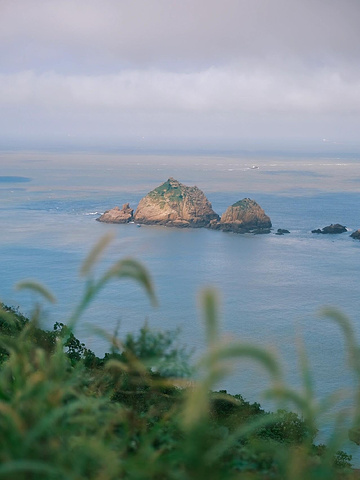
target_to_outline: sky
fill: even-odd
[[[164,147],[239,148],[264,144],[305,144],[309,142],[321,148],[339,145],[356,149],[360,144],[360,0],[0,0],[0,142],[5,146],[40,144],[114,145],[141,148]]]

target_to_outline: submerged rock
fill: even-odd
[[[332,224],[328,226],[327,226],[322,229],[320,229],[312,230],[312,233],[321,234],[339,234],[343,233],[347,231],[346,227],[339,224]]]
[[[129,203],[125,203],[121,209],[117,206],[110,210],[106,211],[99,218],[95,219],[100,222],[109,223],[128,223],[133,220],[133,209],[131,209]]]
[[[213,210],[211,204],[201,190],[197,186],[189,187],[182,184],[173,178],[171,176],[167,181],[147,194],[139,203],[134,216],[136,222],[144,224],[156,224],[181,227],[208,227],[212,221],[218,222],[219,217]]]
[[[270,229],[272,225],[270,218],[265,213],[263,209],[255,201],[248,198],[244,198],[227,208],[220,221],[214,228],[219,228],[224,231],[229,231],[237,233],[248,233],[248,232],[260,234],[261,233],[270,233]]]

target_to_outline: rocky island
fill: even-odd
[[[320,229],[312,230],[312,233],[319,234],[339,234],[343,233],[347,231],[346,227],[340,224],[332,224],[328,226],[327,226],[322,229]]]
[[[122,208],[116,207],[107,211],[96,220],[107,223],[127,223],[134,220],[138,224],[161,225],[176,227],[204,227],[237,233],[270,233],[271,221],[262,208],[253,200],[246,198],[231,205],[221,217],[213,210],[211,204],[201,190],[197,186],[189,187],[170,177],[168,180],[142,198],[134,214],[127,202]]]
[[[291,233],[290,232],[289,230],[285,229],[279,228],[275,234],[276,235],[281,236],[287,234]]]
[[[121,209],[117,206],[112,209],[106,211],[98,218],[96,220],[101,222],[110,223],[128,223],[133,220],[133,209],[131,209],[129,203],[123,205]]]
[[[360,240],[360,229],[359,229],[355,231],[349,236],[354,239]]]
[[[217,224],[213,224],[212,228],[220,229],[224,231],[230,231],[236,233],[270,233],[270,229],[272,225],[270,218],[266,215],[264,211],[257,202],[248,198],[245,198],[228,207],[224,214],[221,216],[221,220]]]
[[[226,232],[243,233],[270,233],[270,229],[272,226],[271,221],[259,204],[249,198],[244,198],[227,208],[226,212],[222,214],[220,222],[213,222],[211,225],[212,228]]]
[[[171,176],[167,181],[147,194],[139,203],[134,216],[135,221],[140,224],[154,224],[181,227],[208,227],[212,221],[218,222],[219,216],[213,211],[212,206],[202,191],[197,186],[189,187],[182,184],[173,178]]]

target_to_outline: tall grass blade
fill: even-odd
[[[97,263],[104,252],[108,246],[114,238],[114,233],[109,233],[100,238],[100,239],[92,249],[84,261],[81,267],[80,272],[81,276],[86,276],[90,274],[93,267]]]
[[[39,283],[34,281],[22,281],[17,284],[15,288],[18,290],[29,290],[39,294],[40,295],[45,299],[51,303],[56,303],[56,299],[54,295],[45,287]]]
[[[218,316],[217,305],[218,301],[216,291],[212,289],[208,288],[201,293],[201,302],[203,309],[203,314],[205,326],[205,334],[208,347],[209,346],[215,345],[219,340]]]

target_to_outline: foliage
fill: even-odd
[[[202,296],[207,349],[193,370],[188,364],[190,354],[176,344],[177,332],[156,332],[145,324],[138,334],[128,334],[122,343],[118,338],[111,338],[111,351],[102,358],[96,356],[73,334],[73,327],[96,293],[114,278],[128,277],[139,281],[150,295],[154,296],[152,285],[146,270],[136,262],[129,260],[119,262],[98,279],[93,278],[92,268],[109,241],[104,239],[85,261],[82,271],[86,278],[84,294],[67,325],[58,322],[50,332],[38,327],[39,311],[29,320],[16,310],[3,305],[0,311],[0,430],[0,478],[15,480],[72,479],[130,480],[247,479],[274,479],[309,480],[354,478],[349,455],[340,450],[345,435],[339,434],[339,425],[326,446],[314,444],[319,415],[328,406],[324,403],[320,408],[313,398],[308,366],[302,361],[304,392],[295,392],[283,383],[281,369],[276,359],[261,348],[238,342],[223,342],[218,328],[216,295],[208,290]],[[258,403],[250,403],[240,395],[230,395],[224,390],[213,392],[215,386],[228,373],[228,363],[246,357],[264,366],[274,384],[270,393],[280,406],[276,412],[265,412]],[[355,370],[360,368],[351,328],[342,316],[328,312],[341,326],[349,343],[350,359]],[[291,401],[301,411],[301,415],[284,408]],[[358,431],[358,409],[354,408],[354,432]],[[45,290],[35,288],[46,299],[50,299]]]
[[[126,336],[123,346],[122,356],[124,360],[129,357],[133,356],[142,361],[153,373],[157,373],[162,377],[176,377],[174,378],[188,377],[191,373],[191,369],[189,366],[189,359],[190,353],[183,347],[179,346],[176,342],[178,336],[180,332],[179,329],[172,331],[168,330],[162,331],[155,331],[150,329],[146,322],[137,335],[130,333]]]
[[[168,180],[150,192],[149,195],[154,198],[166,198],[168,201],[179,202],[183,199],[183,189],[187,187],[182,187],[176,183],[175,184],[171,182],[171,179]]]
[[[252,200],[248,198],[244,198],[244,199],[238,201],[233,204],[232,207],[236,207],[242,210],[247,210],[256,205],[255,201]]]

